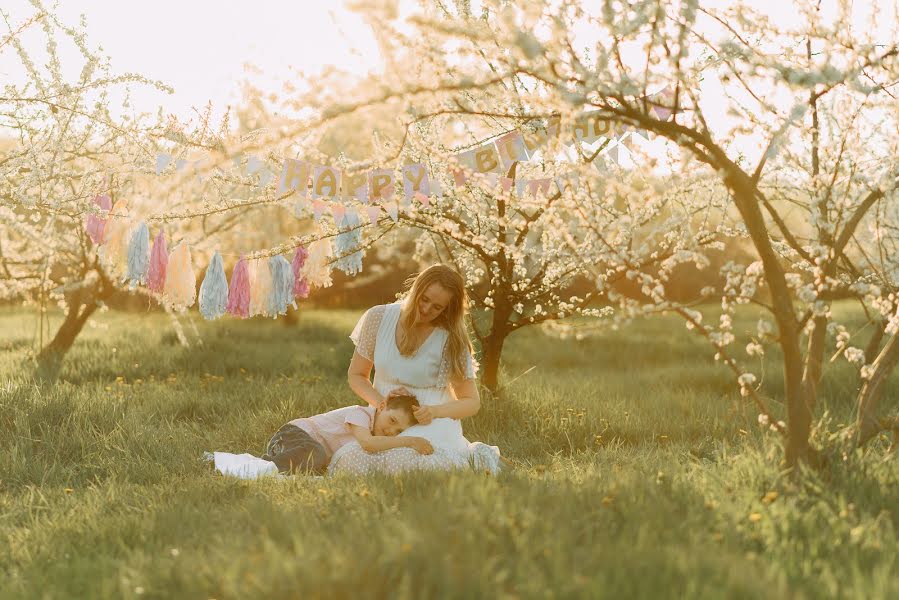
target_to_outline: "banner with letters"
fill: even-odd
[[[96,207],[85,218],[85,230],[96,246],[97,255],[124,284],[145,285],[161,304],[180,312],[197,303],[205,319],[216,319],[227,313],[244,319],[255,315],[278,317],[316,287],[330,287],[332,267],[353,276],[362,270],[361,227],[378,224],[384,211],[396,223],[402,210],[411,208],[414,200],[427,209],[432,198],[442,198],[441,179],[420,161],[395,168],[384,167],[352,172],[330,165],[316,164],[296,158],[282,158],[279,163],[250,155],[234,157],[234,165],[241,175],[252,177],[257,188],[272,187],[279,197],[294,201],[294,215],[303,218],[311,215],[322,234],[322,216],[330,213],[338,232],[334,239],[324,236],[286,251],[282,248],[239,255],[229,282],[224,273],[222,254],[216,249],[197,295],[193,258],[186,242],[181,240],[170,253],[161,228],[152,241],[148,223],[159,219],[132,214],[124,198],[112,205],[107,194],[98,194],[94,200]],[[625,125],[611,123],[600,111],[584,113],[565,126],[564,138],[561,118],[537,120],[455,152],[446,163],[447,178],[455,187],[477,187],[519,197],[548,198],[556,191],[579,188],[578,172],[560,173],[555,178],[508,177],[512,165],[537,160],[546,152],[563,146],[572,157],[574,146],[606,141],[593,164],[601,172],[608,161],[617,164],[623,148],[630,150],[639,131]],[[155,165],[156,175],[191,174],[203,182],[208,159],[189,160],[158,152]],[[665,122],[675,114],[673,89],[668,87],[645,98],[656,117]]]

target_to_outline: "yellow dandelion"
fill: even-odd
[[[762,502],[766,504],[770,504],[774,502],[778,497],[778,492],[773,490],[767,493],[762,499]]]
[[[752,522],[759,522],[762,518],[761,514],[756,512],[749,514],[749,520]]]

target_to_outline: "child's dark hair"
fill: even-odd
[[[386,404],[386,409],[399,409],[406,413],[415,422],[413,410],[419,408],[419,403],[416,397],[410,394],[404,394],[393,396],[388,398]]]

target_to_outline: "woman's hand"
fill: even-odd
[[[421,406],[413,410],[413,414],[419,424],[426,425],[430,424],[434,418],[439,418],[440,416],[438,406]]]
[[[411,393],[408,389],[403,386],[401,386],[391,390],[386,397],[389,398],[394,396],[405,395],[411,395]]]
[[[382,397],[376,407],[380,410],[385,410],[387,407],[387,401],[392,397],[402,395],[412,395],[405,387],[401,386],[393,389],[389,391],[386,397]]]
[[[433,448],[430,442],[426,439],[418,437],[409,437],[407,438],[409,446],[414,449],[419,453],[425,455],[433,454]]]

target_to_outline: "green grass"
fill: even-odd
[[[269,597],[512,598],[537,597],[758,598],[886,598],[899,596],[896,525],[899,521],[899,471],[878,440],[867,454],[834,461],[828,470],[789,480],[780,472],[780,441],[756,426],[756,410],[738,395],[728,371],[711,361],[709,348],[674,318],[658,318],[581,342],[551,340],[538,331],[523,330],[507,342],[502,376],[510,380],[536,364],[538,368],[511,383],[503,403],[488,403],[464,425],[467,437],[498,445],[521,466],[494,479],[477,473],[412,474],[396,477],[240,481],[218,476],[200,458],[204,450],[260,453],[270,434],[288,419],[355,402],[344,375],[353,348],[348,336],[359,311],[304,312],[295,328],[269,320],[204,322],[193,312],[203,343],[181,348],[163,315],[105,313],[77,340],[55,385],[35,383],[22,363],[33,339],[33,315],[6,308],[0,316],[0,541],[0,598],[260,598]],[[850,419],[854,380],[849,366],[829,370],[821,392],[828,416],[818,437]],[[782,388],[775,355],[758,365],[772,397]],[[754,314],[745,314],[736,328],[754,328]]]

